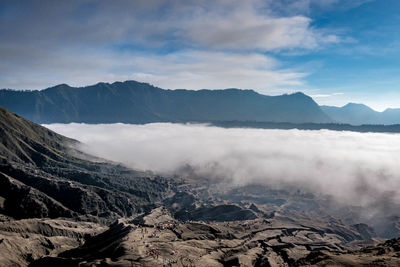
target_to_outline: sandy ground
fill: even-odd
[[[301,222],[294,222],[279,216],[268,220],[259,218],[254,220],[225,222],[179,222],[172,219],[164,209],[158,208],[149,215],[144,217],[142,225],[132,224],[131,220],[120,220],[104,233],[90,240],[81,247],[60,254],[58,258],[44,258],[31,266],[51,266],[56,260],[63,261],[74,259],[76,265],[83,266],[364,266],[360,263],[372,266],[399,266],[400,261],[391,254],[374,255],[363,252],[355,253],[350,250],[360,247],[361,243],[351,245],[346,240],[347,231],[335,233],[316,223],[311,225]],[[379,260],[388,265],[379,265]],[[377,239],[368,242],[377,243]]]
[[[98,234],[106,230],[106,228],[95,223],[79,222],[75,222],[59,219],[55,220],[47,219],[27,219],[23,220],[16,220],[0,222],[0,266],[25,266],[30,262],[44,256],[57,256],[60,252],[74,248],[82,244],[85,236]]]

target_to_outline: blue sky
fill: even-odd
[[[306,77],[306,84],[313,88],[321,89],[321,95],[338,93],[332,97],[322,96],[316,101],[337,104],[343,104],[349,101],[366,103],[375,108],[381,110],[389,106],[400,107],[400,12],[400,1],[383,0],[369,2],[355,8],[344,10],[339,9],[313,16],[314,24],[318,27],[328,27],[343,30],[347,37],[354,38],[353,42],[343,42],[327,49],[323,49],[295,57],[294,60],[288,59],[292,64],[306,64],[314,61],[316,70]]]
[[[63,1],[40,0],[34,1],[14,1],[2,0],[0,6],[0,88],[27,89],[41,89],[61,83],[67,83],[73,86],[84,86],[102,81],[109,82],[134,79],[165,88],[210,89],[231,88],[253,89],[261,93],[273,95],[301,91],[313,97],[318,103],[341,106],[349,102],[364,103],[378,110],[383,110],[388,107],[400,107],[400,0],[231,0],[161,1],[157,0],[135,1],[122,0],[112,1],[101,0]]]

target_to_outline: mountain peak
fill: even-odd
[[[289,95],[302,96],[307,96],[308,98],[308,95],[307,95],[302,92],[298,91],[299,92],[295,92]]]
[[[55,86],[49,88],[47,89],[58,88],[73,88],[71,86],[65,83],[61,83],[63,84],[59,84]]]
[[[347,104],[342,107],[342,108],[347,109],[360,109],[374,111],[373,109],[366,105],[361,103],[353,103],[351,102]]]
[[[304,93],[299,91],[300,92],[295,92],[287,95],[298,98],[303,98],[312,99],[312,98]]]
[[[54,92],[62,90],[74,88],[68,85],[69,84],[61,83],[63,84],[59,84],[52,87],[47,88],[41,91],[43,91],[43,92],[47,91],[50,92]]]

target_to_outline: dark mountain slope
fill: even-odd
[[[0,156],[5,159],[9,160],[42,165],[47,161],[63,161],[63,155],[59,153],[67,150],[67,145],[70,144],[77,143],[77,141],[73,140],[57,134],[41,126],[24,119],[0,107],[0,135],[1,139],[0,148]]]
[[[17,218],[40,217],[68,217],[82,215],[88,215],[97,217],[110,218],[117,216],[129,216],[163,198],[173,186],[170,181],[160,177],[151,177],[147,174],[130,170],[114,164],[106,163],[96,163],[72,156],[73,152],[81,157],[87,156],[67,146],[78,142],[55,133],[41,126],[26,120],[0,107],[0,197],[3,203],[0,208],[1,213]]]
[[[400,124],[400,109],[388,109],[383,112],[378,112],[365,105],[361,104],[350,103],[342,107],[326,106],[321,106],[321,108],[326,114],[337,122],[342,123],[346,123],[354,125],[371,124],[382,124],[386,125],[395,124]]]
[[[10,216],[18,218],[41,217],[72,217],[73,212],[54,199],[49,197],[45,194],[14,179],[0,172],[0,194],[5,201],[4,202],[2,208],[3,213],[7,214]]]
[[[299,123],[304,122],[331,122],[330,118],[324,114],[318,105],[309,97],[301,93],[289,95],[273,96],[262,95],[250,90],[227,89],[223,90],[165,90],[143,83],[132,81],[125,82],[103,83],[85,87],[75,88],[63,84],[40,91],[24,91],[0,90],[0,105],[5,107],[22,116],[39,123],[66,123],[71,122],[104,123],[122,122],[130,123],[169,122],[187,122],[191,121],[202,122],[234,120],[245,121],[249,120],[256,121],[291,122]]]

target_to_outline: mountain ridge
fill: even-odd
[[[302,93],[289,94],[277,96],[268,96],[260,94],[252,90],[231,89],[213,90],[188,90],[184,89],[172,90],[166,90],[144,83],[133,81],[102,83],[84,87],[72,87],[62,84],[42,90],[26,91],[0,90],[0,105],[28,119],[38,123],[65,123],[74,122],[97,123],[113,123],[117,122],[132,123],[171,122],[203,122],[233,120],[245,120],[291,122],[331,122],[330,118],[326,116],[312,98]]]
[[[368,106],[364,104],[358,103],[349,103],[341,107],[331,106],[327,106],[323,105],[319,107],[330,117],[337,122],[343,123],[347,123],[353,125],[371,124],[376,125],[383,125],[400,124],[400,109],[393,108],[389,108],[381,112],[374,110]]]
[[[0,107],[0,197],[3,203],[0,207],[0,213],[20,219],[27,218],[88,216],[95,220],[111,219],[117,216],[128,216],[144,209],[168,194],[174,183],[161,177],[154,179],[151,174],[128,169],[116,164],[105,162],[93,162],[86,159],[86,155],[70,146],[79,142],[62,136],[46,128],[29,121],[5,109]]]
[[[186,89],[163,89],[150,84],[136,81],[130,80],[122,82],[118,81],[112,83],[100,82],[90,86],[73,87],[64,83],[41,90],[24,90],[0,89],[0,105],[28,119],[38,123],[68,123],[72,122],[95,123],[131,123],[172,122],[202,122],[229,121],[246,121],[290,123],[335,123],[357,125],[383,125],[400,124],[400,109],[389,108],[381,112],[376,111],[364,104],[358,103],[349,103],[341,107],[323,105],[319,106],[311,97],[301,92],[272,96],[261,94],[251,89],[239,89],[235,88],[190,90]]]

